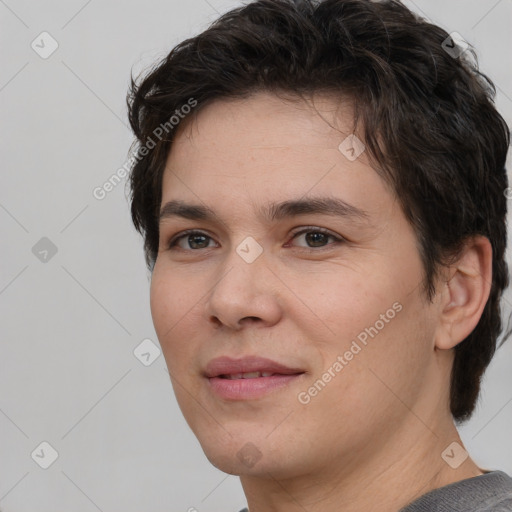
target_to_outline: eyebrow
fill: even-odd
[[[273,222],[287,218],[308,214],[321,214],[345,218],[369,224],[370,215],[367,212],[338,198],[328,197],[313,198],[289,200],[277,203],[273,202],[268,203],[259,209],[260,216],[268,222]],[[173,217],[179,217],[191,220],[214,221],[221,222],[219,216],[211,209],[206,206],[199,204],[189,204],[179,200],[171,200],[162,207],[159,216],[159,221]]]

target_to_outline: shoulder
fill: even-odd
[[[430,491],[405,507],[400,512],[438,512],[449,510],[453,512],[512,512],[512,478],[502,471],[491,471],[482,475],[464,480]]]

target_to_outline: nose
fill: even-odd
[[[219,327],[225,327],[234,330],[240,330],[246,325],[252,325],[271,326],[277,323],[282,316],[281,305],[279,301],[279,281],[270,270],[264,252],[255,260],[251,262],[244,260],[234,249],[220,269],[218,278],[210,292],[206,304],[206,312],[208,319]]]

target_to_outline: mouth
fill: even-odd
[[[270,377],[274,375],[283,375],[281,374],[272,372],[264,371],[260,372],[258,371],[254,372],[241,373],[229,374],[221,374],[216,377],[234,380],[235,379],[251,379],[265,377]]]
[[[208,380],[211,391],[219,397],[228,400],[244,400],[260,398],[270,393],[286,387],[306,372],[302,368],[289,367],[275,361],[265,358],[251,356],[239,359],[234,359],[227,357],[216,358],[207,365],[204,375]]]

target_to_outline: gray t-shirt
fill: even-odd
[[[400,512],[512,512],[512,478],[502,471],[492,471],[481,475],[453,483],[431,491],[425,494],[399,511]]]
[[[512,478],[502,471],[492,471],[475,477],[459,481],[428,492],[403,508],[398,512],[512,512]],[[249,512],[246,507],[239,512]]]

